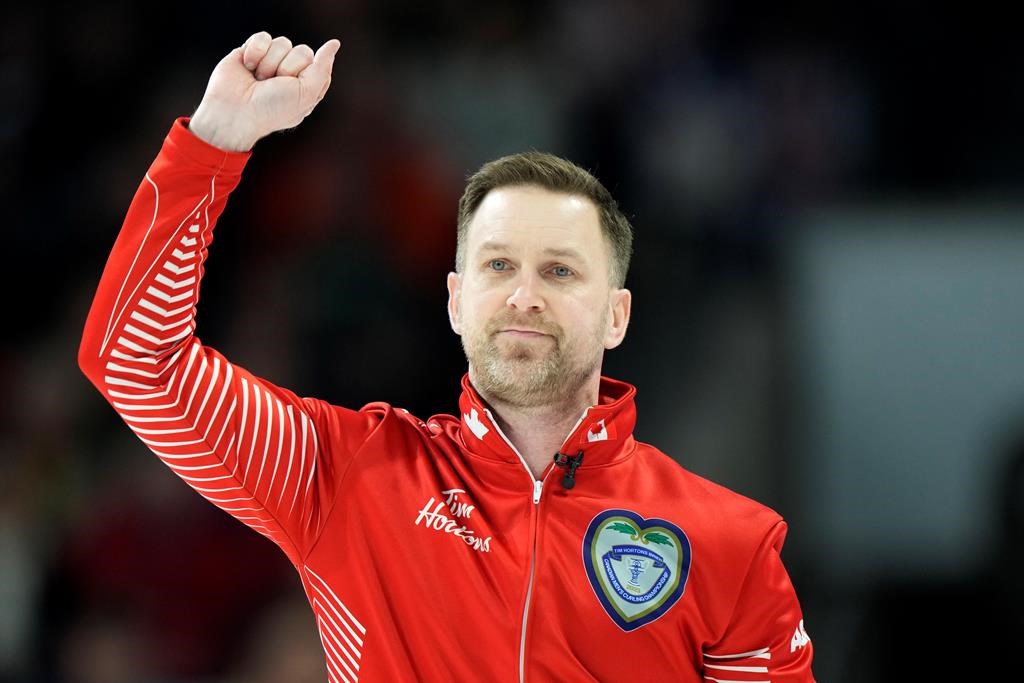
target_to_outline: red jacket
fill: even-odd
[[[635,388],[604,377],[599,404],[588,409],[560,452],[578,459],[548,467],[537,481],[465,377],[457,416],[439,415],[424,421],[382,402],[355,411],[291,393],[232,364],[193,335],[199,284],[213,228],[250,155],[222,152],[193,137],[183,119],[176,122],[134,199],[104,272],[85,329],[78,362],[84,371],[131,428],[174,472],[208,500],[277,543],[296,567],[314,612],[325,653],[329,680],[368,683],[406,681],[811,681],[812,647],[803,628],[800,607],[779,556],[787,526],[772,510],[686,471],[662,452],[633,438]]]

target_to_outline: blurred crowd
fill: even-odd
[[[627,285],[634,291],[635,315],[625,347],[609,356],[606,372],[639,385],[639,438],[652,442],[693,470],[773,506],[790,520],[794,540],[813,511],[801,508],[791,470],[795,410],[787,342],[786,244],[799,217],[818,207],[898,196],[925,201],[977,195],[1011,199],[1024,185],[1022,54],[1012,24],[972,6],[945,7],[927,3],[751,3],[698,0],[495,0],[487,3],[299,0],[289,3],[258,1],[203,4],[14,2],[0,22],[0,188],[5,200],[7,322],[0,358],[0,682],[88,683],[322,681],[325,676],[317,635],[291,566],[273,546],[199,499],[144,449],[76,369],[76,348],[89,301],[128,204],[174,117],[190,115],[217,60],[253,32],[265,29],[316,46],[332,36],[342,40],[330,93],[303,126],[260,142],[211,247],[198,321],[200,337],[249,369],[295,391],[352,407],[383,399],[423,416],[454,410],[464,360],[444,314],[444,274],[453,266],[455,207],[465,176],[491,157],[530,148],[561,154],[596,172],[635,221],[638,247]],[[859,632],[845,641],[813,630],[835,598],[815,576],[813,554],[786,556],[818,648],[820,680],[883,680],[870,671],[889,670],[880,632]],[[992,495],[1019,525],[1024,488],[1019,471],[1006,493]],[[877,654],[870,670],[855,663],[853,641]]]

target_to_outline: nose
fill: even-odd
[[[517,279],[514,285],[515,289],[507,299],[506,304],[521,311],[530,311],[539,312],[545,310],[545,302],[540,289],[540,284],[534,276],[530,275],[526,275]]]

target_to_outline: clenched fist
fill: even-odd
[[[252,35],[241,47],[235,49],[220,61],[213,72],[203,98],[189,124],[190,131],[205,141],[227,151],[247,151],[261,138],[273,132],[297,126],[311,112],[324,96],[330,83],[334,58],[340,47],[338,39],[329,40],[315,52],[307,45],[293,46],[290,40],[282,36],[273,39],[266,31]]]

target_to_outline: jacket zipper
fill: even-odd
[[[533,502],[535,506],[531,528],[531,548],[530,571],[526,596],[523,609],[519,654],[519,683],[525,683],[525,657],[526,637],[529,613],[535,576],[535,571],[537,556],[537,540],[539,524],[539,508],[544,482],[554,468],[549,464],[544,475],[541,479],[536,479],[523,456],[502,431],[489,409],[485,409],[485,413],[499,435],[519,458],[528,475],[533,483]],[[583,413],[573,428],[568,432],[570,437],[589,412],[589,407]]]
[[[520,638],[519,663],[519,683],[525,683],[525,651],[529,612],[532,600],[532,591],[534,583],[537,557],[537,542],[539,523],[539,503],[542,490],[543,480],[535,480],[533,501],[535,505],[531,530],[531,553],[529,578],[523,610]],[[548,475],[553,468],[549,467]]]

